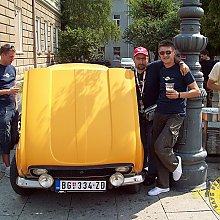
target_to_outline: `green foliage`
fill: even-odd
[[[130,6],[131,10],[130,14],[133,20],[132,24],[130,26],[124,33],[124,39],[135,46],[144,46],[153,51],[157,51],[158,42],[164,39],[172,39],[179,31],[179,19],[176,13],[178,9],[178,5],[171,0],[130,0]]]
[[[82,29],[83,28],[72,29],[68,27],[65,30],[61,32],[61,36],[59,54],[62,63],[66,62],[64,63],[75,62],[83,62],[86,60],[91,60],[93,57],[94,53],[99,46],[100,40],[98,34],[90,28]]]
[[[62,62],[75,62],[82,61],[86,59],[92,59],[95,55],[95,51],[102,45],[107,44],[111,40],[117,41],[120,35],[120,31],[119,28],[113,20],[110,17],[112,5],[112,0],[61,0],[62,16],[62,27],[60,43],[59,49],[59,53]]]
[[[220,50],[220,5],[218,0],[201,0],[202,5],[202,9],[203,7],[205,13],[202,19],[201,18],[202,29],[201,31],[203,35],[204,35],[209,38],[208,39],[209,44],[214,48],[218,50]]]
[[[117,40],[119,36],[120,32],[119,29],[116,24],[110,17],[112,6],[112,0],[90,0],[92,1],[84,0],[62,0],[63,17],[62,18],[65,23],[66,24],[71,28],[73,29],[78,28],[89,28],[97,30],[98,28],[101,39],[100,37],[100,39],[106,43],[110,40]]]

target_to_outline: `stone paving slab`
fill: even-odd
[[[26,203],[27,199],[27,197],[21,197],[15,193],[14,192],[11,187],[10,183],[9,178],[3,177],[0,181],[0,218],[1,220],[2,216],[19,216],[21,213]]]
[[[218,177],[220,176],[220,170],[218,169],[219,163],[208,163],[208,174],[207,176],[210,182],[210,184]],[[196,198],[200,198],[203,199],[213,212],[218,220],[219,218],[220,220],[220,217],[213,209],[210,203],[208,195],[209,195],[209,189],[205,189],[207,190],[203,190],[198,192],[199,196],[196,196]]]
[[[72,199],[70,207],[71,207],[68,219],[75,220],[88,219],[92,219],[96,220],[97,219],[116,220],[118,215],[117,211],[116,198],[115,200],[117,190],[112,190],[105,193],[78,193],[72,194]]]
[[[23,209],[21,215],[19,216],[19,220],[26,220],[26,219],[30,220],[35,219],[52,219],[63,220],[68,219],[69,208],[71,201],[71,194],[59,194],[48,191],[40,190],[39,190],[29,197],[24,208]]]
[[[167,212],[183,212],[202,211],[208,211],[211,209],[210,208],[202,198],[196,198],[192,197],[194,196],[191,192],[187,193],[183,193],[172,191],[171,191],[168,193],[159,195],[160,199],[162,205],[166,211]]]
[[[158,197],[150,197],[146,194],[150,188],[142,186],[139,194],[133,194],[129,195],[122,192],[116,197],[117,205],[118,219],[123,220],[132,219],[145,220],[143,219],[167,220],[167,217]]]
[[[16,216],[11,216],[3,215],[5,216],[0,215],[0,220],[16,220],[19,218]]]
[[[171,213],[167,213],[168,219],[171,220],[176,220],[178,219],[183,220],[181,219],[186,220],[215,220],[219,219],[211,212],[213,211],[200,211],[198,212],[185,212]]]

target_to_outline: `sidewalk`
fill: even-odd
[[[150,187],[142,186],[140,192],[136,194],[127,194],[121,190],[111,190],[105,193],[75,193],[59,194],[45,190],[39,191],[28,197],[21,197],[14,192],[10,185],[9,178],[4,177],[0,171],[0,219],[15,219],[19,220],[40,219],[42,220],[47,219],[64,219],[68,220],[73,219],[88,220],[92,219],[109,220],[127,220],[131,219],[142,220],[152,219],[159,220],[176,220],[180,219],[187,220],[215,220],[220,219],[220,216],[213,210],[208,197],[206,196],[206,192],[190,192],[186,193],[173,191],[153,197],[146,196]],[[208,163],[208,180],[213,182],[216,178],[220,176],[220,170],[217,169],[219,163]],[[217,203],[220,207],[220,198],[218,193]]]

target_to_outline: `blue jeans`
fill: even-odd
[[[3,154],[10,154],[11,144],[11,130],[12,120],[15,114],[15,107],[13,106],[2,106],[1,104],[0,109],[0,153]]]

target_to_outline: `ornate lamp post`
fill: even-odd
[[[207,172],[207,165],[205,161],[205,158],[207,155],[206,151],[202,148],[202,97],[198,98],[190,99],[187,100],[187,116],[184,122],[180,136],[179,140],[175,147],[175,152],[182,157],[183,163],[183,174],[180,180],[176,182],[173,181],[172,184],[176,189],[187,190],[204,187],[206,182]],[[203,16],[204,12],[201,6],[200,0],[183,0],[183,3],[181,7],[178,12],[178,14],[181,20],[180,29],[180,34],[174,37],[174,42],[181,55],[190,68],[200,88],[203,88],[202,81],[203,83],[203,76],[200,70],[199,58],[199,54],[201,50],[205,49],[207,42],[207,38],[200,34],[200,18]]]

